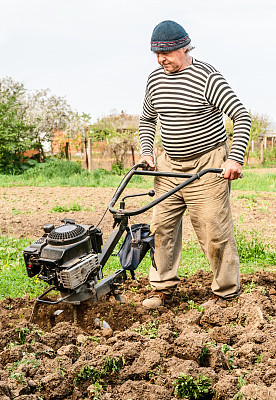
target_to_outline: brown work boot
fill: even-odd
[[[166,304],[172,304],[173,300],[173,292],[169,293],[166,293],[162,291],[153,291],[149,296],[149,297],[142,302],[143,307],[147,308],[148,309],[156,309],[160,307],[160,306],[164,306]]]
[[[225,308],[229,306],[233,301],[237,300],[238,297],[227,299],[226,299],[215,294],[213,294],[211,298],[206,302],[201,305],[206,308],[212,306],[217,305],[223,308]]]

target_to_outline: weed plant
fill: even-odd
[[[29,335],[31,332],[27,327],[23,327],[14,331],[17,333],[17,340],[8,343],[8,344],[4,349],[10,348],[21,345],[26,343],[26,340]],[[44,333],[42,331],[34,330],[40,335],[38,336],[43,336]]]
[[[104,385],[104,382],[102,380],[102,376],[100,372],[96,369],[87,365],[83,367],[82,367],[80,371],[75,377],[74,382],[75,386],[78,386],[82,384],[87,381],[89,381],[93,384],[95,384],[97,382],[102,385],[102,382]]]
[[[222,353],[226,355],[227,357],[227,363],[230,370],[237,368],[239,368],[235,365],[234,358],[234,349],[230,346],[227,344],[223,344],[221,348]]]
[[[18,384],[25,385],[27,381],[24,372],[20,371],[22,372],[15,373],[11,373],[10,376],[10,378],[16,380]]]
[[[15,331],[18,332],[18,336],[20,344],[25,344],[27,338],[30,333],[30,331],[27,327],[23,327]]]
[[[188,300],[188,307],[190,310],[195,309],[200,312],[202,312],[200,313],[204,312],[205,309],[204,306],[200,305],[198,305],[192,300]]]
[[[237,199],[244,199],[246,202],[247,207],[251,210],[257,205],[257,201],[256,199],[257,195],[255,194],[244,194],[237,196]]]
[[[123,357],[116,358],[118,357],[110,358],[112,357],[107,357],[104,362],[100,370],[94,368],[87,365],[82,368],[79,373],[75,376],[74,381],[75,386],[79,386],[87,381],[95,385],[99,388],[105,388],[106,384],[105,380],[112,378],[117,376],[123,367],[125,363],[125,361]]]
[[[158,333],[158,327],[160,323],[160,321],[158,320],[149,320],[146,324],[142,325],[141,325],[137,328],[133,328],[133,330],[141,335],[147,336],[151,339],[155,339],[157,337]]]
[[[89,386],[88,390],[90,391],[90,398],[93,400],[101,400],[101,393],[103,389],[103,387],[100,383],[96,382],[95,383],[95,384]],[[92,390],[91,387],[91,386],[93,386]],[[93,398],[92,396],[93,394]]]
[[[205,366],[206,363],[210,354],[210,347],[216,347],[215,342],[208,342],[203,345],[202,350],[200,356],[199,363],[201,367]]]
[[[81,345],[82,345],[84,344],[86,340],[91,340],[89,341],[100,343],[100,339],[99,337],[91,336],[86,336],[82,342]]]
[[[105,360],[101,370],[101,374],[104,376],[114,375],[119,374],[120,370],[122,369],[125,363],[125,361],[123,357],[118,357],[120,358],[114,357],[115,358],[109,357],[108,356]]]
[[[236,393],[232,400],[244,400],[245,398],[243,393],[241,392],[237,392],[239,393]]]
[[[263,354],[259,354],[256,359],[255,362],[257,364],[261,363],[263,356]]]
[[[252,281],[244,285],[244,293],[247,294],[251,293],[252,289],[254,289],[255,288],[257,284],[252,280]]]
[[[21,365],[32,365],[34,368],[38,368],[39,364],[40,366],[41,360],[39,359],[21,359],[23,360],[16,361],[12,363],[12,364],[7,367],[7,371],[11,373],[15,370]]]
[[[238,386],[237,384],[238,389],[239,389],[247,384],[246,379],[245,381],[245,376],[246,374],[242,375],[238,378]]]
[[[174,396],[179,399],[186,398],[192,400],[205,399],[209,399],[212,394],[214,393],[212,389],[212,382],[210,378],[199,374],[195,380],[191,375],[188,375],[181,373],[179,377],[173,382],[174,390]]]

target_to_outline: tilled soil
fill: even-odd
[[[46,224],[60,225],[63,218],[74,218],[77,223],[97,225],[113,196],[115,188],[61,187],[0,187],[0,234],[21,237],[40,238],[43,233],[42,227]],[[231,191],[231,204],[234,223],[249,232],[253,229],[257,229],[261,236],[265,237],[268,242],[275,243],[276,239],[276,197],[274,192],[260,192],[256,193],[240,191]],[[111,212],[107,212],[100,226],[105,240],[112,231],[113,219]],[[149,202],[149,197],[139,197],[126,200],[126,207],[133,210],[143,206]],[[188,240],[194,232],[187,212],[183,219],[183,240]],[[131,218],[131,223],[151,223],[152,209],[147,212]],[[82,211],[52,212],[56,206],[71,208],[74,204],[82,207]],[[124,195],[148,192],[148,189],[130,189],[126,188]],[[119,209],[119,203],[115,206]]]
[[[0,303],[1,316],[0,351],[0,400],[55,400],[59,399],[74,400],[98,399],[107,400],[164,400],[175,399],[176,381],[181,374],[191,375],[195,380],[200,374],[211,379],[210,391],[200,397],[185,397],[191,399],[276,399],[276,305],[275,272],[259,272],[253,275],[242,275],[243,292],[237,301],[220,306],[213,303],[203,309],[198,307],[210,297],[211,274],[199,270],[193,277],[182,278],[172,305],[162,307],[156,311],[147,311],[141,307],[141,301],[149,292],[148,281],[142,276],[135,281],[127,280],[123,288],[124,304],[110,298],[96,304],[83,304],[77,307],[77,318],[74,323],[73,306],[63,304],[52,306],[46,305],[34,306],[34,301],[28,298],[6,299]],[[95,324],[95,318],[99,318],[102,324],[108,323],[110,327],[103,329]],[[62,311],[58,316],[53,314],[58,310]]]

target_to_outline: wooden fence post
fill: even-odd
[[[66,160],[69,160],[69,142],[67,141],[65,145],[64,152],[65,150],[65,156]]]
[[[88,169],[88,162],[87,147],[87,137],[85,134],[84,145],[85,161],[85,168]]]
[[[92,147],[93,141],[92,143],[92,138],[88,138],[88,170],[91,174],[92,172]]]
[[[260,162],[263,166],[264,156],[263,154],[264,150],[264,144],[263,137],[261,141],[260,156]]]

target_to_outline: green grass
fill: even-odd
[[[241,263],[249,267],[255,264],[264,267],[267,265],[276,266],[276,252],[272,245],[265,243],[262,239],[257,231],[253,229],[249,232],[235,228],[235,237],[240,260]]]
[[[36,278],[29,279],[26,273],[24,261],[22,253],[23,248],[27,247],[33,240],[27,238],[21,239],[16,239],[4,236],[0,236],[0,300],[1,300],[9,296],[13,298],[16,297],[21,297],[27,294],[29,294],[31,298],[37,296],[49,286]]]
[[[264,242],[264,241],[257,231],[253,230],[249,232],[241,229],[235,228],[235,237],[240,260],[240,269],[241,273],[252,273],[262,269],[271,269],[276,263],[276,249],[270,245]],[[198,243],[195,239],[191,239],[188,243],[184,244],[179,272],[179,276],[183,277],[193,275],[200,269],[204,271],[211,271],[208,261],[202,252]]]
[[[109,171],[102,169],[96,169],[91,174],[86,170],[82,169],[78,162],[66,161],[57,159],[53,160],[51,159],[45,163],[36,164],[35,167],[29,169],[18,175],[0,175],[0,186],[4,187],[13,186],[65,186],[74,187],[78,186],[85,187],[116,187],[118,186],[127,170],[122,170],[122,175],[118,175],[115,170]],[[232,190],[263,191],[274,192],[276,189],[276,174],[272,173],[260,174],[254,172],[254,169],[250,170],[244,169],[244,179],[240,180],[236,180],[232,182]],[[151,188],[154,180],[150,177],[134,176],[129,183],[129,187],[146,188]]]
[[[79,203],[75,202],[75,203],[67,205],[60,205],[56,204],[50,211],[50,213],[66,212],[73,211],[75,212],[84,210],[84,209]]]
[[[0,186],[4,187],[17,186],[46,186],[53,187],[57,186],[68,187],[116,187],[118,186],[127,170],[122,170],[122,175],[118,175],[115,171],[108,171],[104,169],[95,169],[91,174],[86,170],[82,169],[78,163],[69,161],[59,160],[50,160],[45,163],[37,164],[36,166],[25,171],[19,175],[0,175]],[[134,176],[129,183],[128,187],[148,188],[152,188],[152,179],[139,176]]]
[[[257,203],[256,197],[258,196],[255,194],[244,194],[237,196],[238,201],[239,200],[241,199],[244,200],[248,208],[250,208],[252,210]]]
[[[231,186],[231,190],[253,191],[260,192],[258,191],[276,192],[276,174],[270,173],[260,174],[252,172],[255,170],[248,171],[250,170],[244,170],[244,179],[239,179],[232,181]]]
[[[37,278],[28,278],[26,274],[22,253],[23,248],[28,246],[32,240],[28,239],[17,239],[0,236],[0,300],[9,296],[13,298],[23,296],[28,293],[31,297],[35,297],[42,293],[48,285],[43,283]],[[240,259],[242,273],[253,273],[260,269],[269,270],[276,264],[276,249],[264,241],[255,230],[248,232],[242,230],[236,229],[235,235]],[[208,261],[201,251],[198,243],[193,238],[188,242],[183,244],[183,248],[181,262],[179,270],[179,277],[185,277],[193,275],[200,269],[207,271],[211,271]],[[104,277],[121,268],[117,255],[120,245],[119,244],[103,269]],[[149,251],[144,258],[136,271],[143,275],[148,275],[151,262]]]

